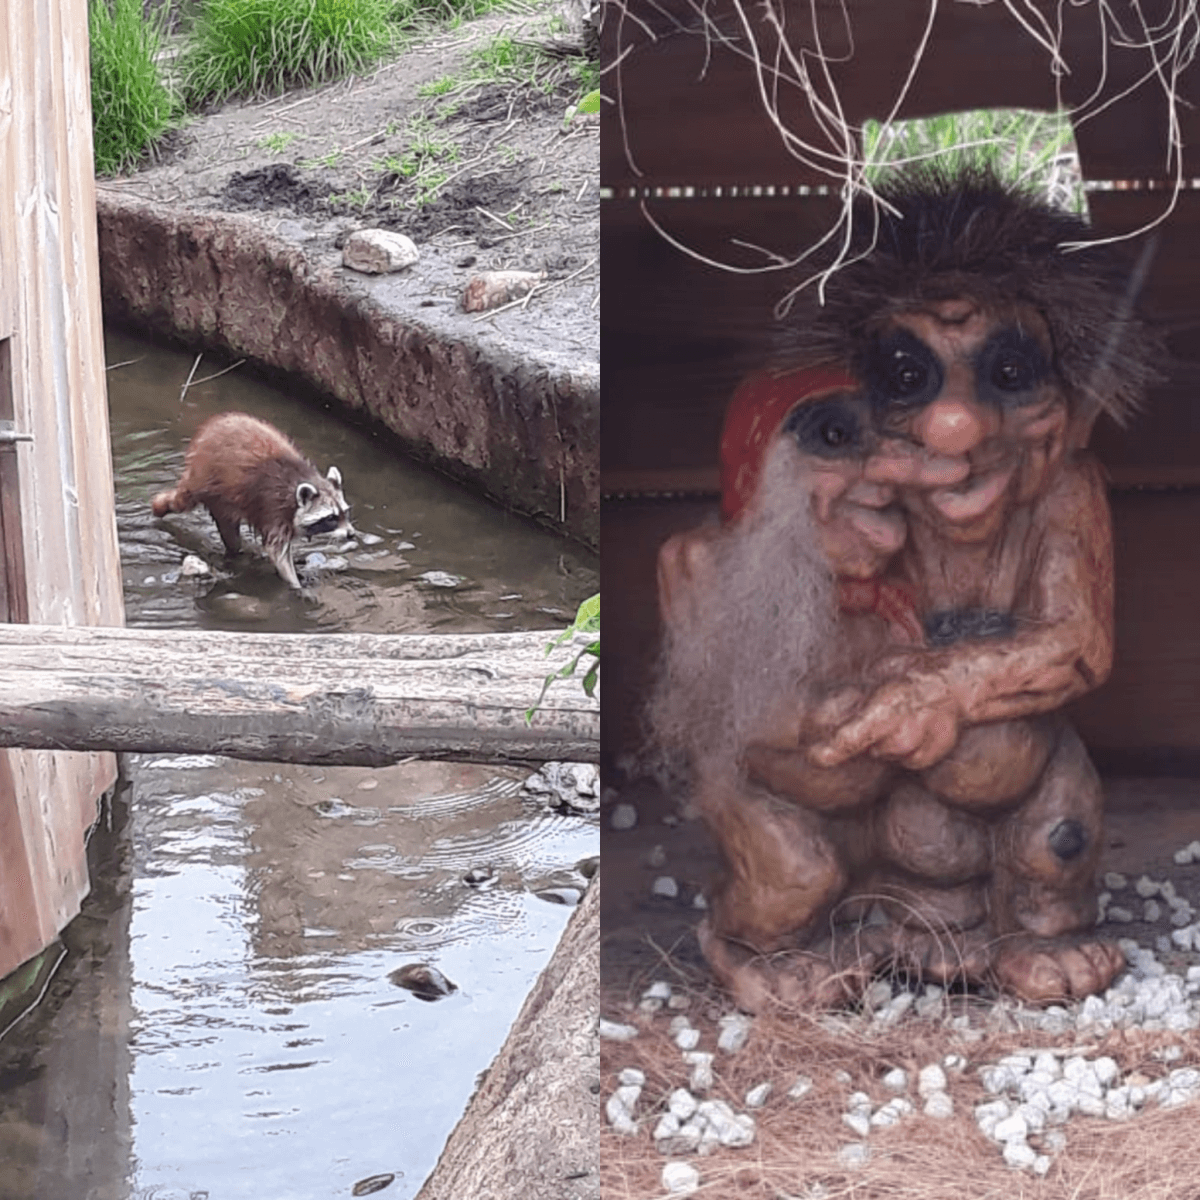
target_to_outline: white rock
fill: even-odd
[[[1104,875],[1103,879],[1104,887],[1112,891],[1122,890],[1128,886],[1128,881],[1125,875],[1115,872],[1109,872]]]
[[[1051,1166],[1051,1158],[1045,1154],[1041,1154],[1036,1156],[1032,1165],[1033,1172],[1036,1176],[1043,1177],[1048,1174]]]
[[[652,1138],[657,1142],[677,1135],[681,1127],[681,1122],[673,1113],[667,1112],[662,1114],[652,1134]]]
[[[888,1105],[883,1105],[869,1117],[869,1126],[876,1128],[884,1128],[893,1126],[899,1123],[902,1116]]]
[[[876,980],[868,986],[863,995],[863,1006],[870,1011],[875,1011],[885,1007],[892,1001],[892,985],[886,980]]]
[[[197,556],[189,553],[183,560],[179,572],[180,577],[202,577],[211,575],[211,570],[207,563]]]
[[[1047,1110],[1037,1104],[1027,1102],[1018,1106],[1015,1115],[1024,1119],[1029,1133],[1038,1134],[1044,1129],[1047,1123]]]
[[[699,1171],[691,1164],[681,1161],[672,1161],[664,1165],[661,1177],[662,1186],[669,1193],[679,1195],[685,1195],[695,1193],[699,1186],[701,1177]]]
[[[980,1076],[984,1089],[992,1095],[1000,1095],[1017,1082],[1014,1074],[1009,1068],[998,1065],[984,1066],[980,1071]]]
[[[787,1093],[788,1098],[795,1099],[801,1098],[809,1093],[813,1087],[813,1080],[809,1077],[804,1075],[800,1075]]]
[[[1200,840],[1193,840],[1187,848],[1191,854],[1193,861],[1200,861]]]
[[[598,1027],[598,1034],[601,1039],[617,1041],[628,1041],[638,1037],[639,1030],[634,1026],[613,1021],[600,1017]]]
[[[687,1027],[678,1030],[674,1036],[674,1043],[682,1050],[688,1051],[694,1050],[699,1043],[702,1034],[698,1029]]]
[[[938,1119],[946,1119],[953,1116],[954,1109],[952,1097],[946,1091],[934,1091],[927,1094],[923,1111],[928,1116]]]
[[[621,1070],[618,1075],[619,1084],[623,1086],[632,1086],[640,1088],[645,1085],[645,1074],[639,1069],[630,1067]]]
[[[1048,1051],[1041,1051],[1035,1057],[1032,1071],[1046,1075],[1053,1079],[1060,1077],[1061,1073],[1061,1066],[1058,1056]]]
[[[765,1104],[773,1089],[773,1084],[769,1082],[764,1082],[753,1087],[746,1093],[744,1102],[748,1108],[761,1108]]]
[[[1139,877],[1134,886],[1138,895],[1144,898],[1150,898],[1159,895],[1161,890],[1161,885],[1144,874]]]
[[[715,1056],[712,1052],[692,1051],[684,1051],[682,1056],[685,1063],[692,1068],[689,1081],[689,1087],[693,1092],[700,1091],[706,1091],[712,1088],[714,1081],[712,1064]]]
[[[1193,855],[1190,845],[1174,852],[1173,857],[1174,862],[1179,865],[1190,865],[1193,861]]]
[[[1036,1153],[1025,1141],[1015,1139],[1005,1142],[1003,1150],[1003,1156],[1006,1164],[1015,1169],[1032,1169],[1038,1157]]]
[[[847,1168],[855,1168],[863,1166],[870,1160],[870,1147],[865,1142],[844,1144],[838,1151],[838,1161]]]
[[[908,1089],[908,1073],[901,1068],[895,1068],[884,1074],[881,1081],[884,1087],[888,1090],[895,1093],[902,1093]]]
[[[660,845],[655,845],[647,856],[647,865],[654,869],[658,869],[665,865],[667,856],[664,847]]]
[[[679,891],[677,881],[671,876],[666,875],[655,878],[650,892],[654,895],[669,898],[676,898]]]
[[[668,1111],[677,1118],[679,1122],[686,1122],[695,1114],[699,1106],[699,1101],[685,1088],[676,1088],[671,1093],[668,1099]]]
[[[419,252],[412,240],[403,234],[381,229],[369,229],[355,232],[347,236],[343,245],[343,266],[360,272],[375,274],[395,272],[412,266],[419,260]]]
[[[669,1000],[672,994],[672,990],[670,984],[665,981],[654,981],[642,994],[642,999],[657,999],[665,1002]]]
[[[1028,1124],[1024,1116],[1019,1113],[1013,1113],[996,1122],[991,1131],[990,1135],[995,1141],[1007,1142],[1016,1140],[1024,1142],[1028,1136],[1029,1130]]]
[[[855,1111],[842,1114],[842,1122],[860,1137],[866,1137],[872,1124],[870,1118],[861,1112]]]
[[[877,1014],[875,1019],[880,1023],[887,1025],[897,1023],[912,1007],[916,997],[910,992],[904,991],[899,993],[881,1010]]]
[[[837,1069],[833,1075],[834,1081],[843,1085],[849,1085],[852,1081],[852,1075],[843,1069]]]
[[[1101,1056],[1094,1061],[1093,1070],[1101,1085],[1107,1087],[1120,1075],[1120,1069],[1115,1060],[1108,1056]]]
[[[623,802],[614,806],[611,812],[609,820],[610,828],[616,831],[625,831],[634,828],[638,821],[638,814],[635,805]]]
[[[946,1070],[953,1073],[962,1073],[966,1068],[968,1064],[967,1059],[961,1054],[952,1053],[947,1055],[943,1060],[943,1065]]]
[[[702,892],[698,892],[693,896],[692,907],[699,910],[706,910],[708,906],[706,897]]]
[[[1121,906],[1113,906],[1108,908],[1105,915],[1108,922],[1126,924],[1133,922],[1133,913],[1128,909]]]
[[[873,1106],[870,1096],[866,1093],[861,1091],[855,1091],[849,1096],[847,1102],[847,1106],[850,1111],[857,1112],[869,1115],[872,1110]]]
[[[751,1018],[741,1013],[733,1013],[722,1016],[719,1020],[720,1031],[718,1035],[717,1048],[727,1053],[736,1053],[743,1048],[749,1035],[752,1023]]]
[[[991,1136],[993,1130],[1000,1121],[1006,1119],[1011,1113],[1010,1105],[1004,1100],[997,1100],[976,1105],[974,1112],[976,1121],[981,1131],[987,1136]]]
[[[942,1067],[936,1064],[931,1064],[921,1068],[918,1074],[918,1081],[917,1090],[919,1095],[926,1096],[938,1092],[944,1092],[947,1086],[947,1080],[945,1072]]]
[[[706,1100],[699,1105],[698,1114],[706,1119],[710,1128],[715,1129],[720,1145],[732,1148],[747,1146],[753,1142],[756,1128],[754,1118],[747,1114],[736,1114],[725,1102],[718,1100]]]
[[[633,1116],[633,1108],[641,1089],[635,1089],[620,1087],[609,1097],[605,1105],[606,1116],[610,1124],[619,1133],[627,1135],[637,1135],[638,1125]]]
[[[1157,922],[1162,917],[1162,908],[1158,901],[1152,899],[1146,901],[1143,906],[1143,920],[1147,922]]]

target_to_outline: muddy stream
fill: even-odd
[[[0,1198],[62,1200],[304,1200],[369,1193],[400,1200],[416,1193],[549,955],[586,880],[578,865],[600,850],[596,819],[548,813],[520,794],[524,771],[414,762],[379,770],[242,763],[214,756],[131,756],[126,780],[92,837],[93,893],[49,961],[62,957],[39,1005],[0,1040]],[[128,625],[276,631],[465,632],[560,628],[599,584],[596,558],[478,499],[398,454],[393,444],[233,372],[179,393],[193,360],[110,332],[107,347],[108,377],[124,588]],[[264,557],[247,554],[228,562],[205,511],[154,520],[149,497],[176,480],[188,436],[206,415],[226,409],[245,410],[281,426],[321,468],[339,465],[360,537],[350,548],[315,543],[296,552],[308,596],[291,594]],[[458,987],[431,1003],[392,983],[393,971],[410,963],[430,963]],[[209,565],[209,577],[180,576],[188,553]],[[205,358],[195,373],[199,381],[226,364]]]

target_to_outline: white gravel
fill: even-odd
[[[688,1163],[680,1161],[672,1161],[664,1165],[661,1177],[662,1184],[668,1193],[679,1195],[686,1195],[694,1193],[698,1189],[700,1182],[700,1173],[695,1167]]]

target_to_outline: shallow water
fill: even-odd
[[[595,820],[545,813],[520,796],[520,771],[414,762],[379,770],[242,763],[213,756],[131,756],[128,783],[92,840],[93,895],[63,938],[68,950],[40,1006],[0,1041],[0,1197],[286,1200],[349,1195],[356,1180],[394,1173],[383,1197],[414,1196],[557,940],[571,909],[546,897],[576,896],[586,883],[576,864],[600,848]],[[460,631],[554,627],[597,585],[594,558],[477,500],[356,430],[230,375],[177,397],[192,360],[110,336],[109,362],[143,359],[108,375],[128,624],[277,630]],[[382,540],[346,554],[346,568],[310,577],[311,597],[293,597],[266,561],[245,555],[228,563],[206,513],[153,520],[148,497],[176,479],[187,434],[210,412],[236,406],[285,427],[318,462],[340,464],[359,531]],[[388,975],[407,963],[432,963],[458,987],[452,995],[430,1003],[393,984]],[[171,578],[185,553],[200,553],[220,576],[208,581]],[[462,578],[453,588],[419,579],[431,570]],[[472,868],[488,869],[485,888],[463,880]]]

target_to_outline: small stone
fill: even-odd
[[[877,980],[870,984],[863,995],[863,1004],[865,1009],[873,1012],[883,1008],[891,1002],[893,993],[891,984],[886,980]]]
[[[1061,1077],[1061,1067],[1058,1056],[1044,1050],[1035,1056],[1033,1067],[1033,1071],[1047,1076],[1052,1080]]]
[[[1193,840],[1187,847],[1191,855],[1194,862],[1200,861],[1200,840]]]
[[[933,1091],[927,1094],[923,1111],[927,1116],[937,1119],[946,1119],[953,1116],[954,1109],[952,1097],[946,1091]]]
[[[1104,887],[1112,891],[1122,890],[1128,886],[1128,881],[1125,875],[1115,872],[1109,872],[1104,875],[1103,879]]]
[[[846,1168],[856,1168],[864,1166],[870,1159],[870,1146],[863,1142],[845,1144],[838,1150],[838,1161]]]
[[[923,1097],[938,1093],[944,1093],[947,1085],[947,1080],[944,1069],[935,1063],[919,1069],[918,1078],[917,1093]]]
[[[1108,922],[1126,924],[1133,922],[1133,913],[1128,909],[1121,906],[1113,906],[1108,908],[1105,915]]]
[[[1038,1157],[1034,1150],[1024,1141],[1015,1139],[1005,1142],[1003,1152],[1003,1157],[1007,1165],[1015,1169],[1032,1169]]]
[[[732,1013],[721,1017],[718,1023],[720,1027],[717,1042],[718,1049],[728,1053],[736,1053],[743,1048],[749,1035],[752,1023],[751,1018],[741,1013]]]
[[[845,1113],[842,1116],[842,1122],[860,1137],[867,1137],[871,1126],[871,1118],[858,1111]]]
[[[849,1085],[852,1081],[852,1077],[849,1072],[843,1069],[837,1069],[833,1075],[834,1081],[842,1085]]]
[[[419,251],[411,239],[394,231],[378,229],[356,231],[346,237],[343,247],[343,266],[363,273],[378,274],[395,272],[413,266],[419,259]]]
[[[764,1106],[773,1089],[773,1083],[765,1082],[751,1088],[746,1094],[745,1103],[748,1108],[760,1108]]]
[[[634,805],[622,802],[617,804],[612,810],[609,820],[610,828],[616,831],[624,831],[632,829],[638,824],[638,813]]]
[[[707,1091],[713,1087],[714,1079],[712,1066],[714,1057],[714,1053],[692,1050],[684,1052],[682,1056],[685,1064],[691,1067],[689,1087],[692,1092]]]
[[[872,1110],[873,1106],[870,1096],[866,1093],[861,1091],[852,1092],[847,1101],[847,1106],[850,1111],[860,1113],[864,1115],[869,1115]]]
[[[658,869],[665,865],[666,861],[666,853],[663,846],[656,844],[652,849],[647,857],[647,865],[654,869]]]
[[[677,882],[672,876],[664,875],[656,878],[652,884],[651,893],[656,896],[674,899],[678,897],[679,890]]]
[[[813,1080],[809,1077],[804,1075],[800,1075],[787,1093],[788,1098],[795,1099],[799,1099],[808,1094],[813,1088]]]
[[[961,1054],[952,1053],[947,1055],[943,1060],[943,1066],[947,1071],[958,1074],[962,1073],[968,1065],[967,1059]]]
[[[1152,899],[1145,902],[1143,908],[1143,920],[1151,923],[1156,922],[1161,918],[1162,912],[1162,908],[1158,901]]]
[[[207,563],[196,555],[188,554],[184,558],[179,571],[180,578],[211,576],[211,570]]]
[[[667,1112],[661,1116],[652,1133],[653,1140],[657,1142],[676,1137],[681,1127],[681,1122],[674,1114]]]
[[[634,1026],[612,1021],[601,1017],[599,1021],[598,1030],[599,1038],[616,1041],[629,1041],[638,1036],[639,1030]]]
[[[1093,1071],[1102,1086],[1108,1087],[1119,1075],[1120,1069],[1115,1060],[1108,1056],[1102,1056],[1093,1061]]]
[[[1010,1115],[1011,1109],[1007,1101],[997,1100],[977,1105],[974,1110],[975,1119],[980,1129],[985,1135],[990,1137],[995,1126]]]
[[[882,1078],[882,1084],[888,1090],[895,1093],[902,1093],[908,1089],[908,1073],[900,1068],[894,1068],[886,1073]]]
[[[1175,929],[1171,934],[1171,940],[1181,949],[1190,951],[1193,947],[1193,942],[1195,930],[1190,924],[1182,928]]]
[[[681,1123],[690,1119],[697,1111],[700,1102],[685,1088],[677,1088],[671,1092],[668,1101],[668,1111]]]
[[[999,1095],[1015,1084],[1016,1080],[1012,1071],[1005,1066],[993,1065],[982,1068],[980,1072],[981,1081],[985,1090],[992,1095]]]
[[[703,892],[698,892],[693,896],[692,903],[692,907],[699,910],[707,910],[708,906],[707,899]]]
[[[900,1120],[900,1114],[889,1105],[883,1105],[869,1119],[870,1127],[885,1128],[898,1124]]]
[[[875,1019],[881,1024],[889,1025],[898,1022],[913,1006],[916,997],[910,992],[904,991],[897,994],[888,1005],[878,1012]]]
[[[661,1177],[662,1186],[669,1193],[679,1195],[685,1195],[695,1193],[699,1186],[701,1177],[699,1171],[691,1164],[681,1161],[672,1161],[664,1165]]]
[[[618,1075],[618,1081],[620,1085],[642,1087],[645,1083],[645,1075],[640,1069],[629,1067],[620,1071]]]
[[[694,1028],[688,1027],[677,1031],[674,1036],[674,1041],[678,1048],[685,1051],[694,1050],[699,1043],[701,1036],[700,1031]]]
[[[1051,1158],[1045,1154],[1041,1154],[1036,1156],[1032,1165],[1033,1172],[1036,1176],[1043,1177],[1047,1175],[1051,1166]]]
[[[1190,865],[1193,861],[1193,855],[1190,845],[1174,852],[1173,857],[1174,862],[1178,865]]]
[[[1013,1113],[996,1122],[991,1131],[990,1136],[997,1141],[1007,1142],[1016,1140],[1024,1142],[1028,1135],[1029,1129],[1026,1119],[1019,1113]]]
[[[642,994],[642,999],[655,999],[664,1002],[668,1001],[671,997],[672,991],[670,984],[665,981],[654,981]]]

